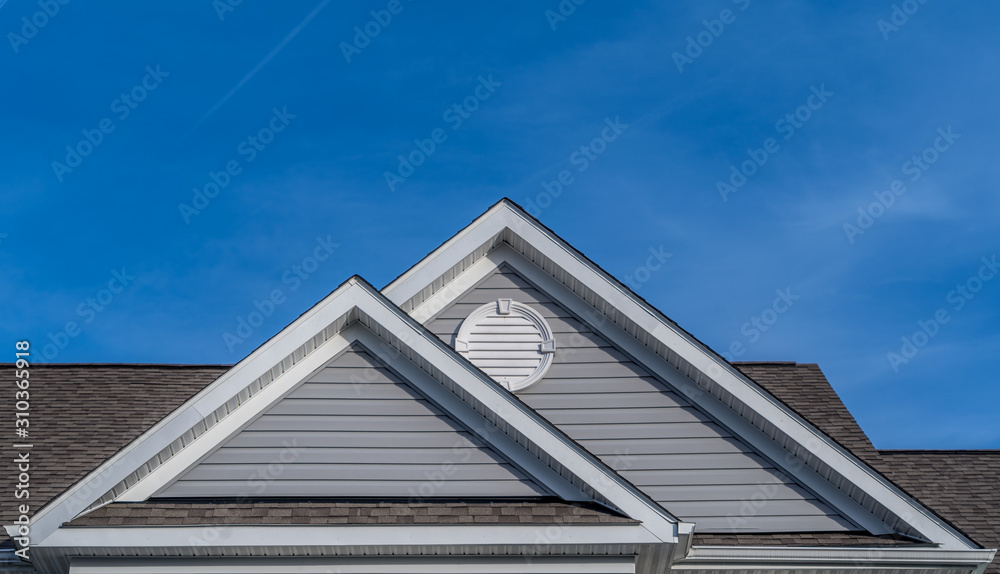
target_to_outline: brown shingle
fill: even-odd
[[[63,364],[32,367],[32,498],[35,512],[229,369],[225,366]],[[1000,544],[1000,483],[1000,451],[876,451],[816,365],[791,363],[735,363],[738,369],[846,448],[873,466],[984,546],[993,548]],[[248,523],[362,524],[393,520],[397,523],[432,524],[471,523],[484,516],[502,523],[622,523],[630,520],[601,509],[561,503],[341,503],[299,502],[284,503],[198,504],[161,503],[113,504],[74,521],[70,525]],[[697,544],[808,545],[883,545],[909,542],[857,533],[800,533],[796,534],[696,535]],[[0,490],[12,492],[15,476],[0,474]],[[14,519],[12,504],[0,507],[0,518],[8,524]],[[1000,574],[995,563],[986,572]]]
[[[46,504],[209,384],[229,368],[224,366],[119,365],[98,365],[55,364],[32,366],[30,370],[31,415],[30,440],[32,510],[36,512]],[[13,492],[17,474],[0,473],[0,492]],[[0,505],[0,520],[9,525],[15,517],[15,504]],[[6,409],[4,417],[13,418],[13,409]]]
[[[879,450],[882,462],[880,469],[890,478],[943,518],[960,528],[978,543],[987,548],[997,548],[1000,544],[1000,450]],[[1000,563],[996,558],[986,570],[987,574],[1000,574]]]
[[[878,463],[878,453],[855,419],[850,413],[817,365],[788,362],[771,362],[767,363],[737,362],[732,364],[745,375],[859,458],[870,464]]]
[[[904,545],[908,546],[921,545],[911,540],[896,536],[873,536],[865,532],[772,533],[736,534],[701,534],[695,533],[693,544],[708,546],[789,546],[793,547],[812,546],[885,546]]]
[[[339,524],[424,524],[493,523],[562,524],[634,524],[638,522],[599,506],[557,501],[480,501],[424,503],[416,504],[405,502],[312,501],[263,500],[259,501],[221,504],[217,502],[170,502],[114,503],[98,509],[67,524],[71,527],[99,527],[122,523],[137,525],[180,525]]]

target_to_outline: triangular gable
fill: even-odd
[[[114,502],[146,502],[211,455],[308,380],[313,380],[333,359],[359,342],[399,377],[418,388],[421,394],[498,452],[532,482],[565,501],[597,502],[637,521],[635,529],[617,531],[620,544],[676,543],[691,533],[691,525],[682,524],[627,481],[543,419],[425,329],[362,279],[353,277],[190,400],[38,512],[33,519],[32,544],[44,548],[50,537],[54,546],[76,537],[59,527],[89,510]],[[522,541],[531,533],[517,529],[513,540]],[[253,529],[243,531],[248,540],[257,535]],[[575,539],[570,530],[563,539]],[[427,538],[414,535],[411,540]]]
[[[670,389],[643,366],[623,354],[618,348],[505,263],[425,323],[428,329],[450,344],[454,341],[462,320],[482,304],[507,297],[536,309],[552,327],[556,350],[552,366],[540,381],[516,393],[524,402],[600,458],[682,520],[695,523],[698,532],[793,532],[853,531],[862,530],[747,444],[695,407],[689,399]]]
[[[444,409],[420,393],[416,387],[392,371],[362,345],[355,343],[187,472],[155,494],[153,498],[241,497],[269,497],[396,498],[416,501],[428,498],[503,497],[526,498],[552,495]]]
[[[386,296],[420,322],[427,322],[504,263],[510,265],[651,371],[675,391],[691,399],[697,406],[727,427],[848,518],[873,534],[898,533],[935,542],[946,548],[961,549],[976,548],[975,544],[899,489],[895,485],[736,370],[732,365],[678,326],[510,201],[505,198],[383,289]]]

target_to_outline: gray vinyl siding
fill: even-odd
[[[505,265],[474,287],[425,324],[430,331],[452,346],[462,319],[482,304],[506,297],[531,306],[545,318],[554,332],[557,347],[554,363],[542,381],[516,394],[525,402],[679,518],[696,523],[699,532],[808,531],[854,530],[854,526],[824,502],[818,499],[687,400],[676,393],[549,297]]]
[[[162,492],[157,497],[370,497],[419,499],[437,497],[538,497],[548,493],[382,364],[361,346],[357,344],[301,385]]]

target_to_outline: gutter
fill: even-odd
[[[727,546],[694,546],[685,558],[675,561],[674,568],[680,570],[716,570],[758,568],[771,566],[785,568],[795,565],[810,569],[876,566],[911,566],[921,568],[944,566],[967,568],[974,574],[981,574],[995,557],[997,549],[972,549],[966,550],[931,548],[906,548],[864,547],[842,548],[816,547],[749,547]]]

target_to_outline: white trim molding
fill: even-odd
[[[996,550],[969,549],[961,550],[944,550],[939,548],[915,547],[774,547],[694,546],[686,557],[675,562],[672,570],[679,572],[731,572],[792,570],[799,571],[821,571],[826,572],[866,570],[908,572],[937,572],[957,571],[974,573],[985,568],[995,556]]]
[[[626,333],[628,339],[612,335],[612,341],[630,351],[645,366],[669,375],[667,381],[713,415],[731,421],[733,430],[757,448],[772,452],[771,458],[785,467],[801,467],[794,475],[807,477],[810,486],[862,527],[874,534],[894,532],[920,537],[950,549],[972,549],[978,546],[753,382],[718,355],[667,318],[527,214],[518,206],[505,198],[382,290],[388,298],[424,323],[485,275],[514,252],[534,268],[533,279],[552,295],[571,293],[579,304],[569,310],[595,323],[602,334]]]
[[[202,560],[196,559],[73,559],[70,574],[172,574],[194,573],[201,574],[284,574],[288,573],[327,574],[334,572],[341,574],[635,574],[636,568],[633,559],[627,556],[611,557],[590,556],[556,557],[541,556],[529,560],[499,557],[479,558],[459,557],[447,559],[433,557],[401,559],[389,557],[343,558],[238,558]]]
[[[64,493],[37,515],[32,532],[35,542],[46,546],[48,537],[63,531],[58,528],[81,513],[107,490],[91,484],[115,485],[134,475],[137,468],[149,469],[113,497],[122,502],[144,500],[175,480],[270,405],[277,401],[363,334],[361,330],[345,328],[359,322],[380,337],[367,342],[385,347],[388,335],[404,342],[409,358],[418,357],[427,364],[422,369],[454,384],[462,401],[482,413],[490,414],[492,423],[501,422],[505,433],[514,433],[535,458],[560,471],[561,478],[550,472],[536,475],[540,483],[574,501],[584,498],[564,483],[571,478],[610,505],[639,522],[660,544],[677,542],[678,520],[557,429],[430,333],[360,278],[352,278],[287,328],[160,423]],[[274,362],[307,344],[310,348],[287,362],[279,375],[219,415],[212,426],[195,433],[189,425],[202,425],[202,413],[216,413],[243,393],[252,382],[274,369]],[[180,437],[189,437],[177,451],[164,449]],[[159,461],[154,467],[148,462],[152,456]]]

